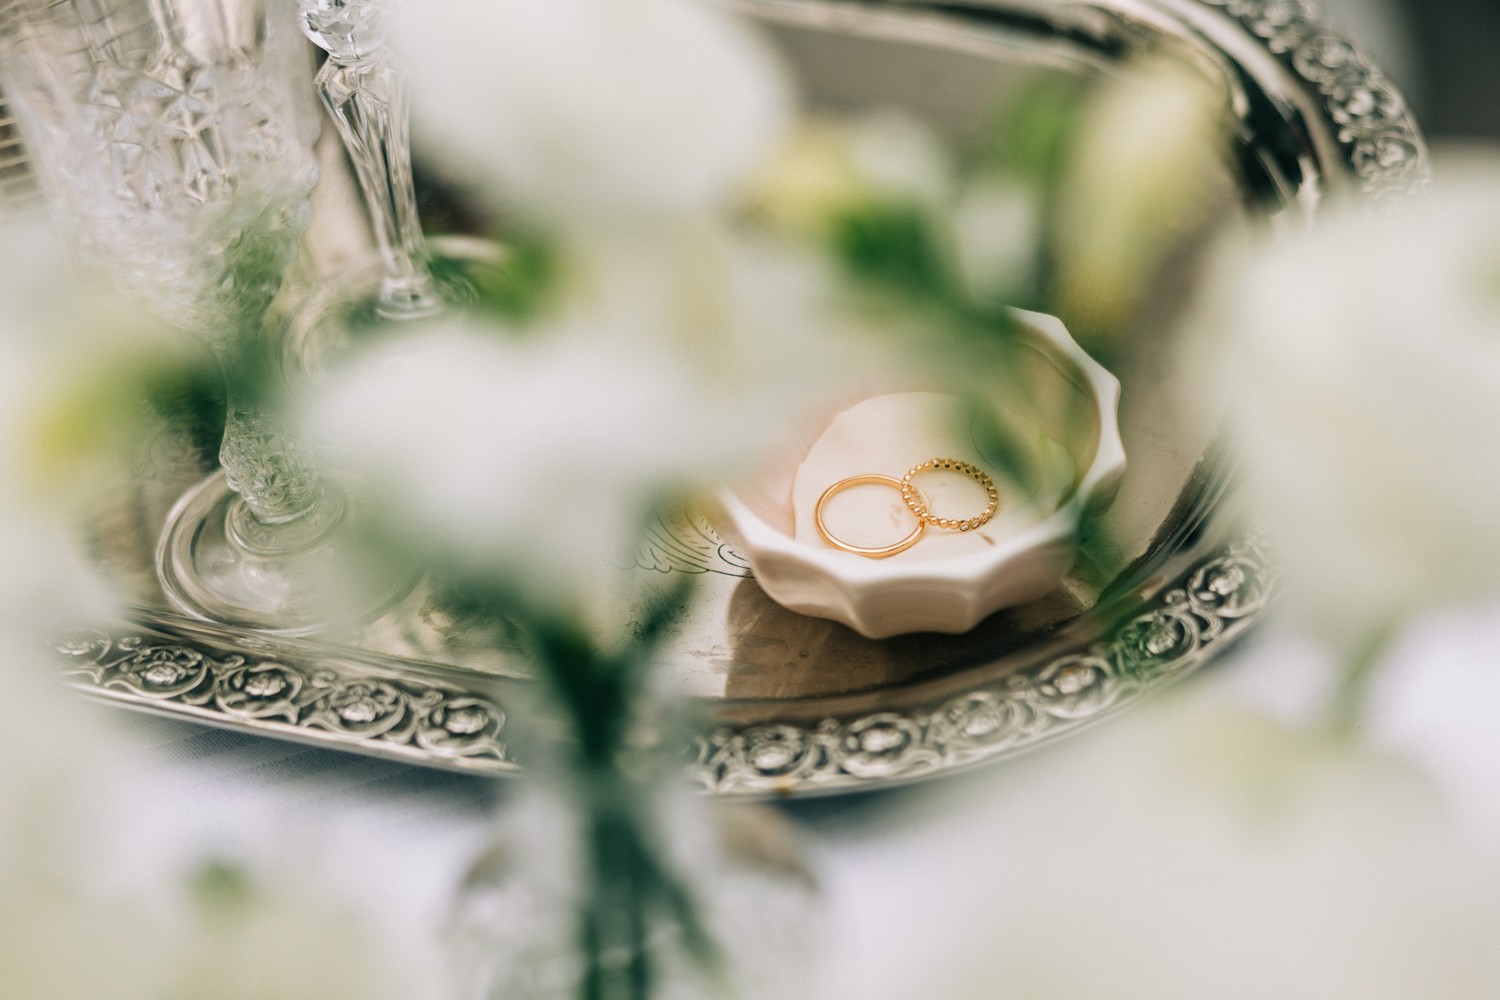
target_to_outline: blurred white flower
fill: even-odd
[[[904,854],[929,860],[882,872],[882,907],[848,929],[865,938],[839,971],[843,996],[875,999],[920,996],[965,1000],[1017,997],[1064,1000],[1402,1000],[1418,996],[1481,1000],[1500,989],[1500,957],[1486,943],[1500,923],[1500,852],[1456,823],[1424,778],[1402,760],[1291,729],[1226,702],[1191,696],[1110,724],[1107,730],[924,799],[910,814],[926,831]],[[886,833],[898,844],[915,832]]]
[[[1415,761],[1439,788],[1455,813],[1479,835],[1500,840],[1500,756],[1500,741],[1488,738],[1495,706],[1500,704],[1500,673],[1493,668],[1493,651],[1500,646],[1500,604],[1483,607],[1444,610],[1409,623],[1384,651],[1360,708],[1356,737],[1366,744]],[[1348,667],[1309,637],[1282,630],[1261,635],[1237,660],[1237,665],[1223,675],[1234,696],[1296,726],[1328,726],[1329,707]]]
[[[81,839],[76,833],[80,807],[87,801],[85,768],[108,744],[107,728],[95,710],[73,704],[59,677],[61,661],[47,654],[44,642],[50,638],[9,617],[0,624],[0,680],[7,695],[0,703],[0,911],[7,909],[21,886],[36,881],[46,887],[46,874],[66,867]],[[1,911],[0,921],[8,928],[19,922]]]
[[[373,932],[372,924],[344,900],[284,880],[246,881],[217,894],[198,888],[193,906],[174,913],[179,940],[170,974],[163,978],[160,996],[176,1000],[212,997],[234,1000],[416,1000],[436,997],[435,966],[415,943],[390,941]]]
[[[32,883],[20,885],[9,879],[0,879],[0,920],[4,921],[6,933],[0,936],[0,963],[7,997],[92,997],[101,1000],[161,1000],[169,955],[164,951],[152,925],[142,920],[136,901],[117,899],[77,899],[48,885]]]
[[[67,572],[69,551],[55,527],[25,508],[0,505],[0,554],[12,569],[0,598],[0,813],[0,993],[8,997],[94,997],[109,1000],[185,1000],[208,996],[252,1000],[329,1000],[379,997],[414,1000],[426,972],[419,946],[399,947],[380,939],[340,900],[271,883],[248,887],[242,898],[206,906],[182,872],[183,857],[157,849],[148,870],[126,870],[119,855],[121,832],[135,822],[136,803],[109,801],[113,782],[133,766],[134,746],[101,707],[84,703],[61,685],[62,659],[47,651],[53,626],[83,624],[99,607],[79,608],[79,597],[97,586],[83,570],[71,579]],[[72,642],[104,641],[81,632]]]
[[[391,36],[410,65],[417,129],[430,131],[447,167],[474,185],[475,191],[557,225],[627,223],[704,210],[731,196],[775,147],[791,107],[790,87],[769,50],[749,29],[707,3],[680,0],[435,0],[408,6]]]
[[[131,306],[99,275],[79,267],[58,224],[46,216],[35,214],[7,220],[0,229],[0,293],[3,297],[3,320],[0,324],[0,349],[6,361],[0,375],[37,361],[73,362],[106,344],[154,335],[162,324],[149,320],[141,308]],[[0,394],[0,402],[9,401],[9,394]]]
[[[644,355],[626,343],[566,335],[544,343],[532,339],[509,341],[495,331],[457,320],[385,343],[332,377],[314,414],[314,434],[349,454],[348,462],[417,529],[430,533],[435,548],[468,564],[562,570],[570,581],[579,565],[606,564],[619,554],[618,542],[631,536],[660,490],[691,475],[716,438],[711,402],[675,358]]]
[[[387,940],[373,932],[368,922],[339,899],[275,882],[251,882],[218,891],[177,879],[103,892],[77,882],[68,871],[34,874],[25,871],[0,875],[0,916],[7,933],[0,936],[0,960],[6,997],[90,997],[108,1000],[194,1000],[204,997],[232,1000],[412,1000],[435,997],[435,965],[412,944]],[[106,841],[104,829],[94,828],[93,836]]]
[[[0,617],[40,630],[65,622],[75,624],[98,617],[81,611],[108,606],[91,571],[84,567],[71,520],[105,489],[117,487],[118,477],[134,460],[144,412],[139,375],[181,362],[187,340],[127,301],[101,276],[76,265],[55,225],[36,217],[8,222],[0,233],[0,466],[7,470],[0,487],[0,556],[11,566],[28,566],[28,574],[10,573],[0,583]]]
[[[915,120],[891,112],[844,120],[811,118],[799,121],[756,179],[753,201],[758,211],[775,226],[804,235],[818,235],[837,214],[873,202],[914,203],[931,209],[945,206],[953,191],[954,166],[938,135]]]
[[[1288,577],[1284,608],[1315,635],[1346,649],[1384,633],[1404,616],[1443,604],[1468,602],[1500,592],[1500,521],[1493,504],[1500,490],[1500,275],[1500,155],[1446,173],[1428,197],[1399,215],[1381,216],[1347,205],[1291,239],[1236,247],[1222,259],[1191,329],[1202,341],[1200,364],[1188,368],[1207,413],[1227,405],[1240,453],[1245,500],[1270,537]]]
[[[1223,164],[1225,90],[1208,79],[1201,70],[1179,60],[1164,57],[1145,60],[1102,89],[1083,111],[1060,183],[1051,235],[1056,264],[1058,312],[1072,325],[1108,331],[1137,304],[1169,252],[1208,218],[1217,193],[1227,199],[1230,188]]]
[[[160,340],[160,326],[125,306],[107,285],[72,267],[53,226],[37,221],[8,226],[0,246],[0,458],[9,472],[0,482],[0,641],[0,941],[0,993],[7,997],[94,997],[109,1000],[187,1000],[205,996],[262,1000],[414,999],[426,973],[419,957],[373,935],[362,919],[337,900],[273,883],[249,886],[238,898],[207,904],[177,870],[127,871],[118,855],[122,830],[133,822],[132,802],[105,804],[136,751],[102,708],[84,703],[61,683],[65,661],[48,649],[61,639],[84,648],[104,636],[76,629],[107,620],[116,610],[115,596],[84,556],[71,519],[89,497],[39,490],[38,468],[78,462],[104,425],[130,425],[139,404],[121,367],[134,371],[180,339]],[[74,476],[64,486],[86,485]]]
[[[980,301],[1003,301],[1006,295],[1028,287],[1034,282],[1037,268],[1037,251],[1042,231],[1042,214],[1039,196],[1026,186],[997,177],[981,176],[966,185],[952,208],[950,227],[956,269],[970,294]]]
[[[539,328],[515,331],[457,318],[381,343],[332,376],[311,402],[311,433],[332,448],[334,459],[369,480],[371,495],[389,500],[393,513],[439,555],[486,573],[512,572],[532,589],[575,604],[579,589],[631,549],[657,503],[720,483],[775,442],[790,439],[820,395],[878,358],[877,351],[844,351],[840,323],[821,301],[826,289],[816,268],[796,257],[733,241],[720,233],[695,231],[671,240],[594,241],[575,263],[582,274],[563,314]]]
[[[60,381],[60,371],[77,364],[75,350],[97,345],[96,336],[130,311],[110,312],[114,297],[87,286],[73,288],[77,277],[52,226],[36,220],[9,223],[0,235],[0,402],[0,461],[8,471],[0,480],[0,561],[7,567],[0,584],[0,730],[0,874],[47,845],[50,804],[65,793],[66,779],[93,750],[97,728],[84,713],[73,726],[56,672],[59,663],[45,653],[60,629],[99,622],[113,610],[112,595],[83,557],[67,518],[77,508],[59,497],[39,497],[33,489],[37,422]]]
[[[847,148],[851,169],[867,196],[908,200],[924,204],[936,204],[945,200],[952,192],[953,166],[949,153],[933,129],[914,119],[892,113],[882,113],[858,120],[847,128]]]
[[[90,499],[82,495],[60,495],[44,489],[67,477],[71,486],[81,486],[83,477],[52,475],[65,465],[72,471],[98,457],[82,458],[84,447],[56,432],[59,400],[75,398],[81,387],[98,381],[101,368],[131,354],[148,355],[160,347],[160,324],[146,321],[106,285],[74,266],[54,225],[41,218],[10,221],[0,232],[0,430],[0,466],[8,471],[0,480],[0,561],[12,569],[0,578],[0,642],[45,644],[53,630],[103,620],[113,609],[113,598],[96,569],[87,564],[70,518]],[[122,401],[96,399],[95,421],[125,435],[135,413],[111,411],[110,405]],[[35,656],[23,655],[21,661],[33,664]]]
[[[46,522],[20,508],[0,508],[0,554],[9,559],[23,549],[30,561],[11,563],[17,582],[0,594],[0,812],[0,988],[5,997],[94,997],[103,1000],[194,1000],[201,997],[253,1000],[417,1000],[431,995],[431,957],[422,942],[386,940],[339,895],[274,880],[249,880],[237,892],[208,899],[187,874],[208,859],[185,857],[152,841],[148,865],[132,865],[122,853],[136,824],[172,822],[141,814],[140,800],[113,795],[124,777],[145,780],[134,744],[103,707],[85,703],[61,684],[62,658],[48,652],[51,626],[84,623],[76,596],[91,583],[66,589],[58,561],[68,550],[45,548]],[[23,602],[17,596],[30,583],[44,592]],[[70,643],[104,641],[102,636],[79,632]]]

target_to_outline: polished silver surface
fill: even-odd
[[[965,636],[916,635],[871,642],[835,624],[791,614],[765,598],[739,557],[702,517],[685,514],[656,526],[627,574],[692,573],[700,579],[696,599],[669,646],[666,666],[699,703],[703,723],[689,765],[704,788],[728,795],[793,794],[884,786],[991,760],[1063,736],[1131,704],[1141,693],[1189,673],[1227,648],[1263,614],[1274,580],[1262,549],[1219,515],[1224,476],[1211,427],[1181,418],[1166,390],[1173,324],[1190,291],[1168,274],[1121,330],[1122,426],[1131,465],[1117,501],[1097,525],[1087,557],[1053,594],[1029,606],[997,614]],[[961,138],[974,133],[994,102],[1052,74],[1098,77],[1140,52],[1170,50],[1224,85],[1236,145],[1217,182],[1219,214],[1297,220],[1331,196],[1360,197],[1382,205],[1421,183],[1427,172],[1422,140],[1398,93],[1354,48],[1291,0],[1109,0],[867,4],[838,0],[736,0],[733,6],[762,22],[816,107],[834,112],[893,106]],[[424,585],[362,631],[317,642],[274,638],[177,618],[163,605],[146,559],[170,504],[205,472],[204,449],[185,428],[163,426],[132,487],[94,526],[94,551],[140,602],[135,616],[116,630],[75,632],[60,644],[76,686],[112,702],[257,733],[460,770],[499,773],[515,768],[506,733],[526,671],[495,625],[466,615]]]

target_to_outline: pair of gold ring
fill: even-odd
[[[998,510],[999,496],[993,481],[984,471],[969,463],[949,458],[935,458],[913,467],[900,479],[878,474],[857,475],[836,482],[823,492],[815,506],[815,525],[823,539],[835,548],[870,558],[885,558],[902,552],[916,544],[929,526],[950,530],[966,531],[975,529],[990,521]],[[901,495],[904,503],[917,519],[917,526],[907,535],[891,545],[872,547],[854,545],[835,536],[827,526],[824,519],[825,509],[831,498],[846,489],[858,485],[885,485],[897,490]],[[951,471],[964,475],[978,482],[988,492],[985,511],[972,517],[957,519],[935,516],[913,482],[916,477],[931,471]]]

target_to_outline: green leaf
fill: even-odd
[[[221,912],[242,908],[254,898],[254,887],[249,875],[240,867],[227,861],[211,861],[195,872],[191,879],[191,888],[195,899],[201,908],[208,911]]]
[[[1092,88],[1091,80],[1072,74],[1047,74],[1026,87],[1012,102],[996,107],[976,149],[975,165],[982,169],[997,169],[1034,184],[1040,192],[1053,186],[1071,147],[1082,107]]]
[[[448,278],[466,279],[474,285],[480,310],[513,324],[524,324],[538,320],[556,301],[563,269],[562,256],[554,243],[544,235],[531,231],[508,234],[502,259],[492,266],[470,267],[463,273]],[[459,267],[458,263],[439,257],[432,262],[434,273],[441,281]]]
[[[947,262],[934,235],[932,221],[920,205],[903,201],[873,200],[853,205],[831,221],[829,237],[834,254],[855,278],[877,284],[884,290],[923,300],[947,301],[951,296],[952,283]]]

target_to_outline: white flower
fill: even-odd
[[[391,941],[374,932],[371,922],[343,900],[280,881],[251,882],[237,892],[240,898],[203,901],[196,909],[178,914],[174,929],[180,937],[161,996],[186,1000],[206,996],[254,1000],[415,1000],[436,995],[435,963],[410,942]]]
[[[718,483],[776,442],[790,440],[818,395],[838,386],[879,352],[843,353],[840,324],[824,307],[819,272],[801,260],[726,239],[722,233],[691,231],[670,240],[595,241],[577,262],[582,275],[562,316],[540,329],[513,331],[470,320],[448,320],[380,344],[333,376],[311,404],[311,434],[335,449],[334,459],[370,480],[372,494],[390,501],[395,517],[422,536],[435,553],[487,573],[513,573],[539,593],[554,585],[558,598],[571,594],[633,546],[656,503]]]
[[[847,120],[813,119],[799,121],[756,179],[754,205],[771,224],[792,232],[817,236],[840,213],[875,202],[913,203],[926,208],[942,209],[953,193],[954,164],[935,132],[916,121],[890,112]]]
[[[966,186],[953,208],[950,225],[955,265],[970,294],[982,301],[1002,300],[1005,295],[1030,286],[1035,279],[1037,250],[1042,228],[1041,205],[1035,192],[1022,185],[1007,182],[999,177],[980,177]]]
[[[645,356],[623,344],[564,335],[555,342],[508,341],[495,331],[455,322],[386,343],[331,380],[315,416],[315,431],[331,444],[352,453],[351,462],[396,503],[401,513],[436,535],[446,553],[483,563],[517,559],[529,568],[583,560],[606,564],[619,554],[615,542],[628,537],[658,488],[682,483],[713,445],[714,422],[702,419],[709,401],[675,359]]]
[[[274,883],[251,883],[232,891],[236,898],[214,899],[179,881],[134,886],[128,891],[100,891],[74,884],[68,872],[37,878],[16,870],[17,860],[7,858],[7,874],[0,874],[0,918],[7,930],[0,938],[0,961],[7,997],[93,997],[111,1000],[195,1000],[206,996],[230,1000],[414,1000],[435,995],[436,962],[410,943],[387,940],[373,932],[369,922],[337,898]],[[105,840],[109,834],[96,827],[93,834]]]
[[[70,518],[92,498],[82,495],[50,495],[37,487],[60,467],[87,465],[59,434],[49,434],[61,400],[77,398],[82,388],[104,381],[100,370],[133,355],[138,359],[161,348],[160,324],[147,321],[102,282],[74,267],[54,226],[35,218],[8,223],[0,233],[0,440],[0,466],[8,470],[0,480],[0,561],[11,569],[0,581],[0,642],[17,634],[40,643],[49,639],[48,630],[100,620],[112,610],[112,600],[94,569],[86,564]],[[91,416],[124,439],[137,416],[135,400],[117,391],[107,400],[97,398]],[[111,409],[110,403],[124,403],[127,412]],[[70,485],[82,486],[82,476]]]
[[[82,901],[58,892],[55,886],[31,883],[22,887],[0,878],[0,917],[7,930],[0,938],[0,964],[8,997],[92,997],[110,1000],[161,1000],[166,971],[163,966],[171,961],[149,923],[142,920],[135,900],[93,899]]]
[[[853,923],[864,939],[840,970],[844,996],[878,999],[916,996],[982,1000],[1010,996],[1055,1000],[1404,1000],[1417,996],[1482,1000],[1500,988],[1500,955],[1483,943],[1500,923],[1500,853],[1456,824],[1424,778],[1403,761],[1295,730],[1215,699],[1191,697],[1111,723],[1109,729],[924,800],[915,813],[924,823],[888,836],[910,863],[888,864],[875,875],[880,914]]]
[[[1191,328],[1204,342],[1196,374],[1204,407],[1227,403],[1242,462],[1246,504],[1268,533],[1289,579],[1283,606],[1313,633],[1341,645],[1367,640],[1406,614],[1439,605],[1481,598],[1500,591],[1500,520],[1494,507],[1500,488],[1500,276],[1500,157],[1491,156],[1478,170],[1449,172],[1426,200],[1401,214],[1382,217],[1350,206],[1284,242],[1268,242],[1227,254]]]
[[[1230,198],[1222,145],[1225,93],[1195,69],[1175,59],[1149,59],[1105,87],[1083,112],[1057,194],[1052,249],[1056,259],[1058,310],[1070,324],[1109,331],[1137,304],[1169,252],[1207,220],[1211,208]]]
[[[409,4],[392,37],[410,64],[417,128],[430,130],[450,170],[473,183],[476,191],[563,226],[649,219],[711,208],[731,195],[773,149],[790,109],[789,85],[763,43],[746,28],[708,4],[687,0],[443,0]]]
[[[847,153],[853,173],[867,196],[908,200],[930,205],[942,203],[951,193],[953,168],[948,151],[932,129],[911,118],[891,113],[881,113],[852,123],[846,130]]]
[[[434,995],[435,938],[400,939],[355,909],[346,891],[333,891],[318,869],[291,863],[307,832],[262,821],[257,832],[275,836],[272,871],[296,870],[298,879],[246,876],[209,895],[196,883],[204,861],[228,859],[236,866],[238,842],[193,843],[188,816],[157,812],[165,799],[148,783],[171,778],[158,760],[145,760],[103,707],[85,703],[60,685],[58,658],[37,649],[36,637],[7,617],[0,625],[0,796],[0,994],[9,997],[94,997],[112,1000],[194,1000],[201,997],[252,1000],[415,1000]],[[213,851],[209,857],[181,850],[184,846]]]
[[[126,304],[101,276],[78,266],[58,225],[46,216],[32,215],[7,221],[0,230],[0,309],[0,349],[5,361],[3,374],[37,361],[72,362],[105,344],[153,332],[160,324],[146,320],[141,309]]]
[[[73,287],[77,277],[53,228],[39,219],[8,224],[0,235],[0,322],[0,461],[8,471],[0,480],[0,562],[8,568],[0,582],[0,731],[0,870],[7,870],[12,846],[23,841],[29,845],[23,856],[46,842],[44,813],[66,784],[65,777],[93,750],[97,728],[88,713],[67,714],[57,675],[60,663],[44,652],[60,630],[99,622],[114,610],[111,594],[84,558],[67,517],[77,508],[67,498],[39,497],[32,492],[38,415],[60,383],[59,369],[80,367],[75,351],[92,347],[131,314],[98,289]]]
[[[1461,822],[1493,841],[1500,832],[1500,743],[1485,736],[1492,723],[1492,707],[1500,703],[1500,672],[1495,671],[1493,652],[1500,640],[1500,604],[1442,611],[1410,623],[1390,644],[1379,661],[1358,711],[1358,738],[1369,745],[1415,761],[1439,788]],[[1347,666],[1305,636],[1282,631],[1262,635],[1223,678],[1239,698],[1297,726],[1328,725]]]
[[[1394,644],[1371,685],[1368,711],[1362,729],[1369,739],[1421,761],[1468,820],[1492,839],[1500,835],[1500,742],[1486,737],[1492,724],[1491,708],[1500,703],[1500,673],[1494,669],[1494,651],[1500,641],[1500,607],[1493,604],[1476,614],[1469,609],[1437,615],[1419,623]]]
[[[13,621],[37,632],[64,622],[75,624],[100,617],[109,604],[94,574],[84,565],[72,517],[96,499],[104,482],[117,489],[119,473],[134,462],[142,412],[136,376],[157,366],[164,368],[182,357],[187,340],[121,298],[102,277],[74,265],[55,226],[42,218],[13,221],[0,229],[0,466],[8,471],[0,480],[0,560],[24,570],[6,574],[0,585],[0,622]]]

